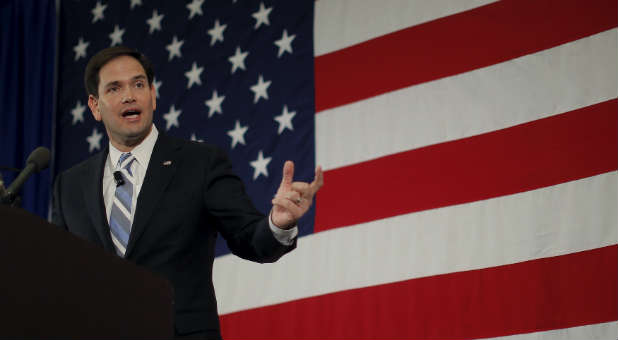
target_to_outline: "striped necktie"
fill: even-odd
[[[123,153],[119,158],[115,173],[119,173],[123,181],[117,181],[117,185],[114,197],[109,221],[112,240],[116,248],[117,254],[123,257],[125,253],[128,242],[131,229],[132,205],[132,201],[134,190],[134,180],[132,172],[130,168],[135,158],[131,153]]]

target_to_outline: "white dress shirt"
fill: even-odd
[[[131,165],[131,171],[135,185],[134,192],[132,196],[131,211],[134,212],[136,207],[137,201],[144,179],[152,153],[155,144],[158,137],[158,129],[153,125],[150,133],[143,141],[130,151],[135,157],[135,161]],[[103,182],[103,196],[108,224],[110,218],[116,186],[113,174],[117,170],[116,165],[120,157],[123,152],[115,148],[110,141],[108,156],[104,167]],[[298,232],[298,227],[296,226],[288,230],[282,229],[274,225],[269,214],[269,224],[275,238],[281,243],[285,245],[291,245]],[[133,223],[134,213],[131,213],[131,224]]]

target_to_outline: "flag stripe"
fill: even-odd
[[[357,44],[370,39],[439,18],[481,6],[497,0],[459,0],[450,2],[440,1],[410,0],[389,0],[387,6],[383,2],[372,0],[338,0],[336,1],[315,1],[315,15],[314,36],[316,37],[314,45],[315,55],[317,56]],[[354,27],[354,30],[341,30],[341,23],[344,19],[346,27]]]
[[[613,0],[597,0],[584,3],[579,0],[504,0],[402,30],[350,47],[317,57],[315,61],[315,105],[318,112],[409,86],[457,74],[498,63],[549,48],[610,29],[618,25],[618,19],[615,14],[618,10],[618,4]]]
[[[424,146],[467,137],[504,128],[599,103],[616,97],[618,92],[618,45],[618,29],[613,29],[547,50],[463,74],[413,86],[358,102],[327,110],[316,116],[316,160],[326,170],[370,160],[383,156]]]
[[[325,186],[318,194],[314,231],[320,231],[360,223],[401,214],[475,201],[535,189],[618,169],[618,100],[611,100],[602,103],[505,129],[459,140],[439,144],[384,157],[374,160],[325,172]],[[363,190],[362,194],[356,194],[360,184]],[[384,174],[376,181],[375,174]]]
[[[224,338],[291,338],[300,335],[304,338],[468,338],[497,336],[568,327],[616,320],[618,313],[616,301],[618,297],[618,247],[615,245],[583,252],[484,269],[442,275],[335,293],[223,316],[221,321]],[[281,322],[274,330],[269,320],[284,320],[292,318],[294,323]],[[372,308],[367,306],[381,306],[383,301],[389,301],[388,308]],[[241,324],[246,327],[226,327]]]
[[[618,206],[618,172],[612,172],[596,176],[527,192],[481,201],[398,216],[310,235],[299,239],[297,249],[272,265],[259,265],[228,255],[215,259],[214,283],[217,290],[220,313],[229,313],[328,293],[453,272],[478,269],[560,255],[612,245],[618,243],[618,215],[604,213]],[[251,289],[244,289],[246,282],[252,282]]]

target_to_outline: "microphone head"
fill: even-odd
[[[115,171],[113,174],[115,182],[116,182],[117,187],[122,185],[125,183],[124,180],[124,179],[120,171]]]
[[[26,162],[26,164],[32,163],[35,167],[35,172],[39,172],[45,169],[49,166],[50,158],[50,152],[48,148],[44,147],[37,147],[29,156]]]

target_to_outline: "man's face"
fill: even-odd
[[[139,62],[135,58],[128,56],[120,56],[110,61],[100,69],[99,74],[98,99],[90,94],[88,103],[95,119],[104,123],[108,136],[115,147],[122,151],[127,151],[142,141],[151,130],[153,118],[153,112],[156,108],[156,98],[154,86],[149,86],[145,71]]]

